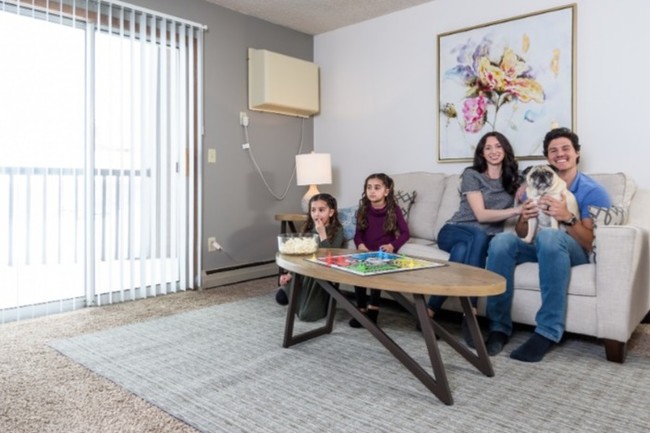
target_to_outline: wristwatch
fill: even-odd
[[[578,221],[576,216],[573,213],[571,217],[568,221],[566,221],[562,223],[568,226],[574,226],[577,222]]]

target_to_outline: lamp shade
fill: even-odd
[[[331,158],[330,154],[318,153],[311,153],[309,154],[302,154],[296,155],[296,173],[297,185],[309,185],[332,184]]]

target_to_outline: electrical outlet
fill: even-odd
[[[249,125],[249,118],[246,112],[240,112],[240,125],[245,127]]]
[[[208,240],[208,250],[209,252],[213,252],[217,250],[216,245],[216,238],[214,237],[209,237]]]

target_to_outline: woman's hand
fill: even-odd
[[[521,221],[526,222],[530,219],[537,218],[539,213],[539,209],[538,205],[534,200],[529,198],[524,203],[521,207],[520,217]]]
[[[381,251],[385,252],[390,253],[394,252],[394,248],[392,244],[388,243],[390,244],[381,245],[379,249]]]
[[[365,245],[365,244],[361,243],[363,244],[358,245],[357,248],[358,250],[363,251],[369,251],[369,250]]]

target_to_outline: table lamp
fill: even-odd
[[[319,190],[317,189],[317,185],[332,183],[331,168],[331,158],[330,154],[320,154],[311,152],[310,154],[302,154],[296,155],[296,173],[297,185],[301,186],[306,185],[310,185],[302,199],[301,203],[302,209],[306,214],[309,210],[309,201],[313,195],[319,194]]]

